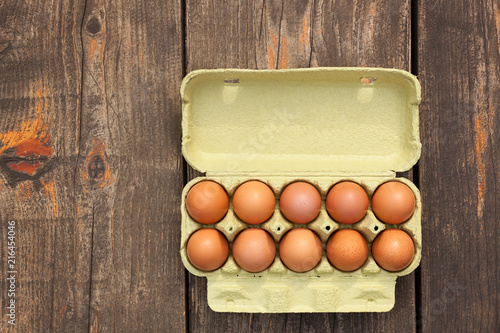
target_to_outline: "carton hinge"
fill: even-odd
[[[350,170],[345,171],[325,172],[318,172],[310,171],[306,172],[302,171],[291,171],[287,172],[283,171],[271,172],[252,171],[242,172],[216,171],[206,171],[206,177],[211,178],[240,177],[244,179],[255,178],[280,177],[290,177],[300,179],[334,177],[346,177],[350,178],[363,177],[379,177],[396,178],[396,172],[391,170],[383,171],[376,171],[370,172],[365,170],[357,172]]]

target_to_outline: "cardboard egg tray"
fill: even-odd
[[[181,89],[183,108],[183,154],[189,164],[207,175],[188,182],[182,193],[181,256],[186,269],[194,275],[207,277],[208,303],[213,310],[227,312],[371,312],[388,311],[394,306],[396,278],[410,273],[419,265],[421,254],[421,206],[420,193],[413,183],[403,178],[396,178],[396,171],[407,171],[420,157],[420,142],[418,132],[418,105],[420,101],[420,87],[414,75],[399,70],[371,68],[318,68],[276,71],[234,70],[204,70],[192,72],[184,79]],[[283,235],[292,228],[304,227],[313,230],[322,241],[323,255],[319,264],[309,272],[299,273],[290,270],[281,262],[278,250],[273,265],[260,273],[251,273],[239,268],[231,254],[232,243],[240,231],[251,227],[262,228],[270,233],[278,246]],[[398,225],[390,225],[377,220],[371,209],[371,196],[379,185],[390,180],[400,181],[409,186],[416,198],[415,210],[410,220]],[[270,220],[258,225],[249,225],[237,218],[232,209],[232,196],[237,187],[247,180],[259,180],[272,187],[276,198],[275,210]],[[185,199],[190,187],[202,180],[214,180],[226,188],[229,198],[229,209],[225,217],[215,224],[205,225],[196,222],[187,213]],[[351,180],[361,185],[369,196],[370,206],[365,217],[358,223],[346,225],[335,222],[325,210],[325,198],[329,190],[336,182]],[[201,228],[214,228],[225,234],[230,246],[229,258],[221,268],[210,272],[198,270],[188,261],[185,246],[191,234]],[[324,248],[330,235],[341,228],[352,228],[362,233],[368,243],[369,255],[364,265],[355,272],[342,272],[328,262]],[[371,256],[371,243],[378,234],[388,228],[402,229],[412,237],[415,247],[413,261],[401,272],[388,272],[379,267]],[[292,224],[279,212],[279,197],[283,189],[293,181],[306,181],[315,186],[321,194],[322,206],[319,216],[307,225]]]

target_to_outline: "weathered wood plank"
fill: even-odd
[[[92,249],[90,319],[90,332],[150,332],[157,331],[181,332],[185,330],[185,282],[184,271],[178,252],[179,247],[180,195],[183,183],[183,169],[180,151],[180,101],[178,93],[183,70],[181,2],[158,1],[153,4],[141,1],[110,1],[88,0],[86,6],[82,32],[83,48],[83,80],[80,153],[77,175],[81,183],[81,195],[77,200],[81,205],[81,218],[92,225]]]
[[[423,100],[421,110],[423,146],[420,164],[420,180],[424,202],[429,203],[423,213],[422,290],[422,307],[418,321],[422,324],[423,332],[498,332],[500,319],[499,306],[500,295],[499,256],[500,238],[499,229],[500,213],[498,209],[500,195],[499,156],[500,134],[498,118],[500,103],[500,3],[495,1],[438,2],[423,0],[419,4],[419,75],[423,90]]]
[[[7,288],[6,221],[17,221],[17,331],[24,332],[36,330],[43,332],[94,331],[185,331],[185,313],[184,271],[178,255],[178,230],[180,194],[183,178],[180,151],[180,109],[178,90],[183,71],[181,2],[155,5],[123,1],[105,3],[80,1],[53,4],[37,3],[0,3],[0,154],[0,228],[2,264],[2,291]],[[2,332],[5,326],[7,294],[2,293]]]
[[[370,66],[393,67],[410,70],[410,2],[379,1],[347,3],[319,1],[310,1],[295,3],[276,1],[247,1],[219,3],[188,0],[186,4],[187,29],[186,34],[186,58],[188,71],[203,68],[286,68],[320,66]],[[396,290],[396,308],[389,313],[355,314],[217,314],[208,308],[206,300],[206,279],[189,275],[189,322],[192,329],[198,331],[287,331],[320,332],[367,331],[408,332],[415,331],[415,289],[414,274],[398,279]],[[200,174],[188,167],[188,180]]]
[[[78,208],[75,203],[75,165],[78,148],[77,144],[79,124],[81,77],[81,42],[79,37],[84,5],[83,1],[32,2],[2,1],[0,5],[0,185],[1,291],[1,318],[0,331],[25,332],[88,332],[89,305],[90,229],[76,224],[75,217]],[[16,294],[16,323],[15,328],[7,323],[7,272],[7,223],[10,219],[16,221]]]

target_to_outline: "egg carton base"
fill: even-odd
[[[283,279],[279,277],[262,277],[251,278],[241,277],[230,280],[218,278],[208,277],[207,291],[208,304],[213,311],[220,312],[283,313],[342,312],[386,312],[391,310],[395,303],[395,289],[396,277],[380,278],[368,281],[356,277],[334,278],[326,278],[322,277],[305,279],[291,279],[283,283]]]

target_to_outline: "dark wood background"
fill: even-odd
[[[0,5],[0,144],[1,332],[415,332],[500,332],[499,148],[500,70],[500,2],[496,0],[433,1],[429,0],[310,1],[183,1],[91,0],[29,1],[1,0]],[[420,109],[422,153],[419,163],[406,175],[420,187],[424,206],[422,221],[423,246],[421,266],[413,273],[397,280],[395,308],[389,313],[319,314],[229,314],[212,312],[206,304],[206,280],[185,272],[179,254],[181,189],[196,173],[185,164],[180,151],[180,82],[187,72],[202,68],[290,68],[320,66],[375,66],[405,69],[419,76],[423,97]],[[7,221],[16,220],[16,327],[7,324]]]

